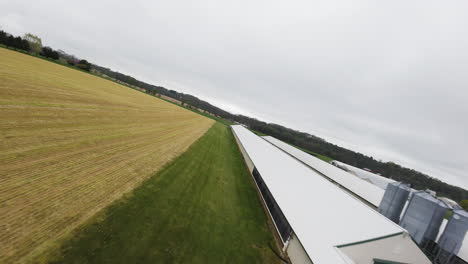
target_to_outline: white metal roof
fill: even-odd
[[[284,142],[270,136],[265,136],[263,138],[277,147],[321,173],[356,195],[377,207],[379,206],[384,194],[384,190],[366,181],[364,181],[349,173],[315,157]]]
[[[242,126],[236,124],[232,129],[266,184],[312,261],[317,264],[340,263],[349,263],[340,254],[336,246],[345,244],[374,239],[403,232],[404,230],[371,208],[344,191],[316,172],[251,132]]]
[[[379,187],[380,188],[385,190],[388,183],[396,182],[394,180],[387,178],[356,167],[350,165],[336,160],[332,161],[336,163],[339,165],[344,167],[348,170],[352,172],[361,179],[370,181],[373,184]]]

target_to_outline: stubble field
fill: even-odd
[[[276,246],[275,241],[267,222],[267,216],[263,210],[252,179],[247,169],[230,128],[217,122],[185,152],[143,183],[123,199],[119,200],[99,213],[87,224],[77,229],[69,240],[65,241],[58,249],[37,259],[37,263],[59,264],[68,263],[124,264],[131,263],[188,263],[192,264],[219,263],[282,263],[275,253],[281,251]]]
[[[0,262],[5,263],[26,261],[50,246],[96,213],[140,184],[169,161],[182,153],[211,127],[214,121],[158,99],[91,75],[22,54],[0,48],[0,252]]]

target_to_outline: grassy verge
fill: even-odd
[[[263,137],[264,136],[268,136],[267,134],[251,129],[250,129],[252,132],[259,136]]]
[[[125,198],[118,201],[98,215],[93,222],[79,229],[71,240],[67,241],[52,257],[48,256],[52,263],[274,263],[279,261],[267,244],[274,244],[273,237],[267,225],[267,219],[259,203],[254,187],[229,127],[217,122],[213,127],[184,153],[144,183]]]
[[[292,145],[293,146],[297,148],[314,156],[326,162],[330,162],[330,161],[334,160],[334,159],[327,156],[322,155],[315,152],[310,151],[306,149],[296,146]]]
[[[334,159],[324,155],[319,154],[315,152],[310,151],[306,149],[296,146],[287,142],[284,142],[292,146],[310,154],[326,162],[330,162],[330,161],[334,160]],[[250,129],[251,131],[257,135],[262,137],[265,136],[270,136],[266,134],[252,129]]]

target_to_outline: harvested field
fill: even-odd
[[[125,193],[133,189],[168,162],[183,152],[209,129],[214,121],[169,103],[109,81],[72,69],[5,49],[0,48],[0,248],[0,263],[23,262],[42,251]]]
[[[117,201],[94,217],[91,222],[73,232],[71,239],[62,244],[59,249],[37,259],[41,263],[97,263],[101,264],[132,263],[266,263],[281,263],[280,259],[274,254],[275,242],[267,223],[267,217],[263,210],[252,179],[247,169],[230,128],[218,122],[210,130],[181,155],[143,183],[128,196]]]

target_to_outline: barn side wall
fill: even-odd
[[[286,249],[288,255],[290,259],[292,264],[312,264],[311,260],[310,259],[299,240],[298,239],[295,234],[292,234]]]

